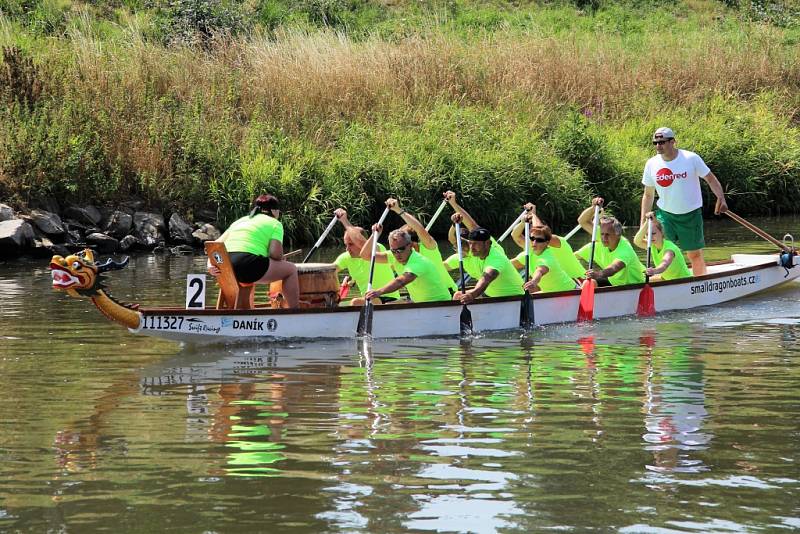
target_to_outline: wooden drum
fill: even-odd
[[[300,296],[299,306],[303,308],[316,307],[336,307],[339,301],[338,294],[338,281],[335,264],[317,263],[296,264],[298,272]],[[278,296],[282,289],[282,283],[278,281],[270,284],[270,295],[274,307],[282,307],[274,305],[276,300],[282,300],[282,296]]]

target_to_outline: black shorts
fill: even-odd
[[[379,297],[378,297],[382,304],[385,304],[398,301],[397,297],[381,296]]]
[[[229,255],[237,281],[241,283],[253,283],[261,279],[268,270],[269,266],[269,258],[267,257],[244,252],[231,252]]]

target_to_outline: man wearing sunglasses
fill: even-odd
[[[723,213],[728,210],[723,189],[719,181],[699,156],[692,152],[677,148],[673,131],[665,126],[654,131],[652,141],[657,154],[648,160],[645,166],[642,181],[644,188],[641,204],[640,226],[646,224],[646,214],[651,211],[655,193],[658,193],[656,216],[663,228],[666,237],[685,251],[691,262],[693,274],[697,276],[706,274],[706,267],[703,255],[704,241],[702,211],[703,198],[700,183],[700,178],[706,181],[716,197],[715,214]]]
[[[389,234],[390,254],[385,253],[377,253],[375,259],[376,263],[388,262],[396,272],[401,274],[384,286],[370,291],[364,295],[365,299],[373,299],[406,287],[412,302],[422,302],[447,301],[451,299],[451,295],[446,285],[442,283],[441,276],[432,262],[413,249],[410,235],[405,230],[395,230]],[[362,253],[368,246],[371,251],[372,241],[376,235],[382,232],[382,225],[375,224],[372,228],[372,235],[362,249]]]
[[[600,217],[598,226],[600,240],[596,243],[592,269],[586,271],[585,278],[599,281],[601,285],[609,284],[613,286],[642,283],[645,281],[645,267],[639,259],[630,242],[622,234],[622,225],[616,218],[604,215]],[[585,231],[591,235],[593,230],[594,206],[598,205],[602,208],[604,201],[601,197],[597,197],[592,200],[592,205],[583,211],[578,218],[578,222]],[[574,253],[589,263],[591,252],[591,242]]]

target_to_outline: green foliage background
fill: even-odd
[[[625,223],[638,223],[641,168],[652,152],[648,136],[658,126],[669,125],[677,132],[681,146],[700,153],[724,184],[732,208],[745,215],[796,212],[800,189],[800,68],[795,57],[800,43],[800,7],[780,0],[680,0],[673,2],[586,0],[531,2],[320,0],[91,0],[0,0],[0,199],[23,209],[51,196],[65,202],[114,203],[132,197],[142,198],[152,207],[191,215],[199,209],[216,209],[222,226],[245,211],[252,197],[267,190],[282,198],[287,234],[296,242],[314,240],[336,207],[346,206],[354,221],[365,225],[376,218],[387,195],[398,196],[409,211],[432,214],[446,189],[453,189],[481,224],[499,231],[528,199],[555,228],[571,227],[576,215],[594,194],[603,195]],[[621,91],[623,72],[609,70],[597,98],[546,96],[531,100],[529,92],[492,93],[492,56],[481,69],[461,57],[498,39],[510,43],[535,38],[559,51],[560,43],[586,42],[635,59],[659,31],[664,37],[665,61],[675,52],[670,43],[719,38],[729,62],[743,61],[755,48],[780,67],[777,81],[767,83],[746,69],[739,80],[722,80],[714,87],[684,88],[661,83]],[[333,105],[308,98],[308,110],[284,109],[280,115],[266,100],[248,99],[247,68],[231,50],[285,43],[286,32],[333,35],[362,55],[387,46],[435,42],[455,43],[444,73],[464,86],[428,94],[417,87],[444,72],[434,65],[408,87],[377,94],[366,91]],[[197,57],[214,66],[202,95],[192,91],[191,83],[165,79],[162,66],[187,60]],[[145,73],[139,82],[129,79],[134,66]],[[413,65],[440,58],[409,57]],[[557,78],[562,74],[543,71],[535,76]],[[364,73],[349,71],[349,80]],[[446,220],[435,228],[444,233]]]

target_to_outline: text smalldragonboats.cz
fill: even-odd
[[[760,277],[757,273],[756,275],[742,276],[735,278],[722,281],[715,281],[709,280],[702,283],[691,286],[691,293],[692,295],[700,293],[715,292],[721,293],[726,290],[756,284],[760,282]]]

